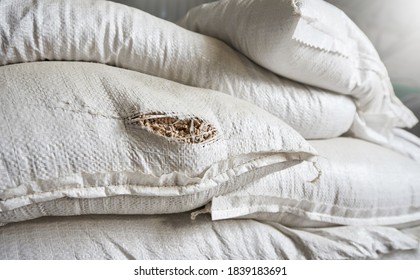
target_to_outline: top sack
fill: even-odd
[[[213,3],[201,5],[189,11],[179,24],[188,29],[221,39],[243,53],[255,62],[279,75],[307,84],[323,88],[354,97],[358,110],[358,115],[353,124],[351,133],[355,136],[383,144],[388,143],[392,127],[412,127],[417,121],[413,114],[395,97],[387,71],[371,43],[359,28],[339,9],[321,0],[222,0]]]

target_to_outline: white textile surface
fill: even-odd
[[[361,140],[349,138],[336,138],[338,139],[310,141],[320,154],[315,164],[308,162],[269,175],[235,191],[213,198],[211,206],[211,212],[213,219],[224,219],[238,217],[244,217],[277,221],[290,226],[299,227],[321,227],[329,224],[352,225],[389,225],[420,221],[420,163],[381,146]]]
[[[318,139],[336,137],[348,131],[354,119],[356,106],[351,98],[291,81],[276,75],[257,65],[219,40],[189,31],[172,23],[155,17],[139,10],[111,2],[86,0],[3,0],[0,4],[0,34],[2,34],[2,47],[0,51],[0,65],[46,60],[89,61],[112,65],[164,78],[188,85],[216,90],[244,99],[270,112],[285,121],[307,139]]]
[[[316,152],[299,134],[276,117],[252,104],[220,92],[187,86],[145,74],[101,64],[81,62],[37,62],[11,65],[0,67],[0,157],[0,224],[45,215],[54,215],[54,210],[63,215],[96,213],[91,207],[89,211],[76,201],[73,207],[64,208],[70,212],[64,213],[59,204],[47,209],[42,203],[65,197],[89,199],[111,197],[119,195],[130,195],[139,200],[136,214],[173,213],[190,210],[205,204],[216,194],[235,189],[250,181],[265,175],[264,167],[275,166],[281,169],[309,158]],[[173,131],[186,131],[171,124],[186,119],[196,118],[215,129],[214,138],[193,143],[180,142],[170,135],[161,135],[149,128],[132,121],[147,113],[158,113]],[[197,123],[191,121],[184,125],[194,136],[199,129]],[[110,214],[125,213],[127,205],[121,204],[122,209],[113,210]],[[160,196],[157,204],[140,202]],[[39,211],[31,211],[20,208],[31,205]],[[105,202],[100,201],[97,205],[102,210]]]
[[[180,214],[145,216],[112,216],[46,217],[39,219],[0,227],[0,259],[369,259],[398,250],[407,251],[418,247],[418,241],[394,228],[388,227],[337,227],[321,229],[309,229],[305,230],[291,229],[276,223],[265,223],[253,220],[244,220],[210,221],[210,216],[200,216],[194,221],[190,220],[189,212]]]
[[[419,242],[419,244],[417,248],[410,250],[399,250],[393,251],[387,254],[380,256],[380,259],[389,260],[420,260],[420,227],[417,223],[417,225],[413,225],[400,230],[402,232],[411,237]]]
[[[352,96],[355,100],[357,107],[357,114],[350,132],[356,137],[382,144],[389,143],[393,127],[412,127],[418,120],[398,99],[395,95],[386,69],[372,44],[359,28],[339,9],[321,0],[245,0],[237,1],[221,0],[192,8],[180,22],[181,26],[200,33],[220,39],[244,54],[252,60],[277,74],[300,82]]]

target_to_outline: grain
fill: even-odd
[[[216,128],[208,122],[197,117],[180,117],[159,112],[153,112],[149,113],[137,114],[129,118],[129,123],[140,126],[142,128],[154,133],[178,142],[190,144],[201,143],[208,141],[215,138],[217,134]]]

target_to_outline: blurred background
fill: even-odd
[[[397,95],[416,115],[420,120],[420,0],[327,0],[332,4],[344,11],[359,27],[368,37],[374,45],[387,68],[395,91]],[[418,124],[410,131],[420,137],[420,125]]]

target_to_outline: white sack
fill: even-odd
[[[48,217],[0,227],[0,259],[36,259],[45,260],[56,259],[75,260],[79,259],[96,260],[110,259],[165,260],[211,260],[310,259],[365,259],[378,258],[378,256],[400,250],[410,250],[418,247],[418,240],[392,227],[340,227],[317,229],[291,229],[276,223],[266,223],[253,220],[238,220],[212,221],[207,217],[203,216],[194,221],[190,221],[188,212],[170,215],[124,216],[113,215],[68,217]]]
[[[40,62],[11,65],[0,67],[0,187],[0,223],[19,221],[47,215],[68,215],[106,213],[141,214],[168,213],[190,210],[205,204],[215,195],[231,191],[255,179],[268,174],[266,168],[282,169],[311,157],[315,152],[300,135],[279,119],[251,104],[219,92],[191,87],[140,73],[100,64],[77,62]],[[150,117],[169,124],[167,131],[189,131],[188,135],[199,141],[191,143],[181,142],[188,137],[180,138],[159,134],[157,130],[138,122],[141,115],[158,112]],[[209,125],[213,130],[212,138],[201,139]],[[176,123],[188,120],[184,128],[177,128]]]
[[[228,194],[216,197],[212,200],[211,215],[214,220],[238,217],[244,217],[277,221],[289,226],[306,227],[321,227],[333,224],[344,225],[389,225],[420,221],[420,163],[414,161],[392,151],[374,144],[360,140],[348,138],[339,138],[329,140],[309,141],[320,153],[316,166],[312,163],[307,163],[279,172],[267,176],[241,189]]]
[[[376,51],[368,39],[344,13],[335,7],[321,0],[222,0],[192,8],[178,24],[194,31],[221,39],[257,63],[278,74],[296,81],[326,89],[354,97],[356,102],[358,115],[354,120],[351,131],[353,136],[382,144],[389,144],[393,127],[410,127],[417,123],[415,116],[398,99],[395,95],[386,70]]]
[[[84,0],[3,0],[0,4],[0,30],[2,45],[0,52],[0,65],[24,62],[46,60],[94,61],[137,71],[193,86],[217,90],[251,102],[282,119],[307,139],[316,139],[337,137],[349,130],[355,115],[355,105],[351,98],[284,79],[256,65],[245,57],[218,40],[192,32],[141,11],[111,2]]]

